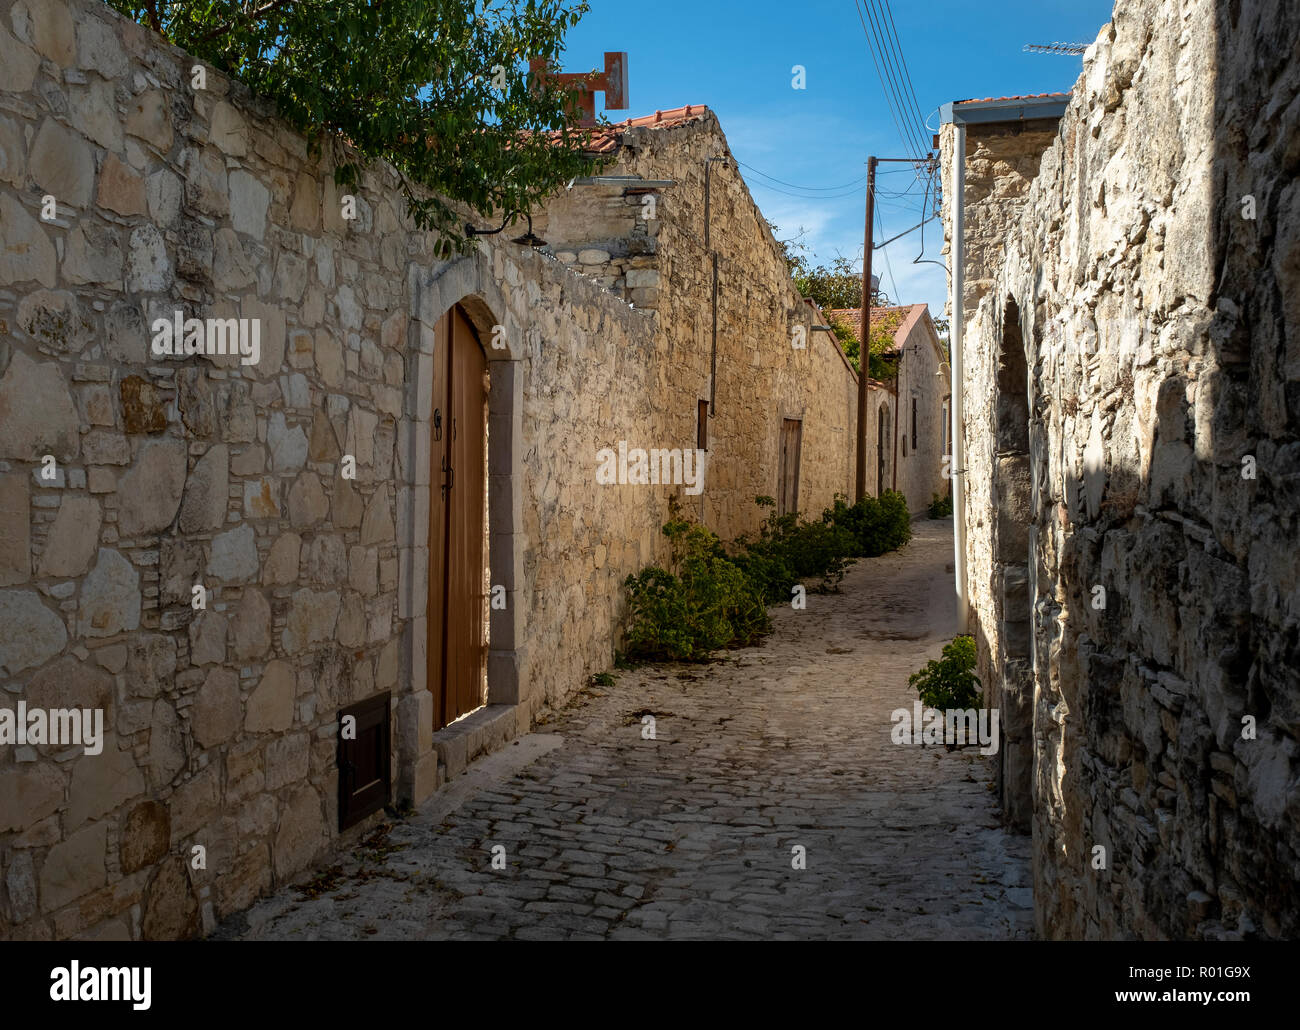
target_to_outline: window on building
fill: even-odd
[[[917,426],[917,398],[913,397],[911,404],[911,430],[912,446],[915,451],[918,437]]]
[[[697,450],[708,451],[708,415],[709,401],[699,399],[697,407]]]

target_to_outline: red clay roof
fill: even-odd
[[[620,146],[623,133],[630,127],[672,128],[703,117],[708,113],[707,105],[688,105],[677,108],[657,111],[651,115],[628,119],[611,125],[598,127],[592,131],[592,141],[587,150],[596,153],[612,153]]]
[[[972,98],[954,102],[954,106],[962,104],[995,102],[1000,101],[1011,101],[1035,99],[1064,99],[1071,95],[1067,92],[1058,92],[1054,93],[1048,93],[982,98]]]
[[[882,352],[887,354],[898,352],[904,341],[900,337],[904,329],[910,330],[908,315],[916,308],[927,308],[926,304],[915,304],[885,307],[872,307],[871,312],[873,324],[877,318],[882,318],[887,314],[894,312],[907,312],[896,327],[894,345]],[[857,308],[851,309],[831,309],[824,311],[827,317],[845,324],[861,339],[861,311]]]

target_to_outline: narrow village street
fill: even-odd
[[[993,756],[890,742],[890,712],[915,700],[906,678],[938,653],[953,632],[951,519],[915,522],[915,540],[902,551],[856,563],[837,595],[809,595],[806,611],[775,610],[775,631],[762,647],[736,651],[709,665],[652,666],[617,672],[613,687],[588,687],[541,729],[478,762],[408,819],[368,837],[367,845],[227,921],[214,936],[251,939],[728,938],[1009,939],[1033,934],[1028,840],[999,828],[992,791]],[[641,738],[645,714],[654,715],[657,740]],[[791,868],[794,846],[806,848],[806,869]],[[505,869],[491,868],[495,845],[505,847]]]

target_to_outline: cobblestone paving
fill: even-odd
[[[217,936],[266,939],[663,938],[1009,939],[1032,935],[1029,840],[998,827],[991,790],[994,757],[891,743],[889,714],[915,699],[906,680],[951,637],[951,521],[918,521],[913,543],[902,552],[855,564],[837,595],[809,595],[806,611],[776,610],[774,633],[762,647],[735,651],[713,665],[651,667],[617,673],[614,687],[588,689],[540,731],[475,764],[414,815],[317,878],[309,892],[287,887],[221,927]],[[641,716],[655,714],[657,740],[641,739]],[[493,872],[491,847],[506,848],[506,869]],[[793,846],[806,848],[806,869],[792,869]]]

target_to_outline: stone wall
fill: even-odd
[[[977,673],[985,689],[986,703],[999,709],[1002,742],[998,755],[997,785],[1003,815],[1009,824],[1028,833],[1032,809],[1032,679],[1029,666],[1029,620],[1027,610],[1029,555],[1029,513],[1027,371],[1013,348],[1005,352],[1012,364],[993,360],[967,341],[965,370],[966,426],[964,433],[967,559],[966,578],[970,627],[977,644]],[[1047,147],[1056,139],[1057,118],[968,124],[966,134],[963,323],[967,327],[990,289]],[[950,189],[956,132],[952,123],[941,126],[940,145],[944,190]],[[945,202],[942,214],[948,253],[951,249],[951,206]],[[996,396],[1002,410],[992,408]]]
[[[782,419],[802,420],[799,509],[815,517],[840,493],[852,495],[857,378],[832,334],[811,330],[821,317],[794,288],[779,248],[738,171],[715,114],[699,107],[698,114],[681,124],[661,128],[634,124],[621,134],[621,143],[603,175],[638,175],[647,180],[673,180],[654,195],[654,220],[647,220],[644,195],[621,196],[620,188],[576,186],[548,207],[545,218],[534,217],[561,259],[576,258],[572,266],[626,297],[636,308],[653,307],[658,311],[656,345],[663,360],[659,384],[668,436],[659,446],[685,446],[695,439],[698,400],[714,401],[708,428],[708,487],[695,504],[686,497],[687,506],[726,540],[756,529],[765,512],[753,503],[756,495],[776,496]],[[718,262],[716,383],[711,383],[713,335],[713,253]],[[705,231],[705,162],[715,157],[709,177],[709,233]],[[795,326],[803,329],[796,348]]]
[[[341,707],[390,692],[395,796],[419,802],[477,753],[529,728],[540,707],[561,702],[611,660],[623,603],[622,578],[661,557],[668,497],[682,487],[596,486],[596,452],[614,445],[691,447],[709,359],[703,318],[683,296],[671,322],[551,257],[492,236],[450,263],[432,258],[433,237],[410,226],[391,171],[372,167],[357,190],[357,219],[344,219],[331,167],[274,118],[269,106],[208,68],[205,88],[191,88],[193,59],[91,0],[0,0],[0,675],[5,704],[104,710],[103,750],[0,745],[0,932],[11,938],[193,936],[367,829],[378,815],[338,835],[336,751]],[[490,583],[506,588],[507,607],[491,610],[486,709],[434,737],[425,658],[434,325],[458,302],[478,330],[489,360],[488,503]],[[853,455],[835,452],[854,416],[825,396],[852,399],[851,372],[811,334],[807,352],[791,352],[784,314],[802,307],[792,289],[739,274],[747,255],[739,243],[729,265],[729,332],[718,363],[746,363],[719,385],[718,455],[695,507],[744,527],[742,498],[775,486],[774,414],[818,406],[805,431],[805,490],[818,504],[840,485]],[[258,319],[261,359],[151,354],[155,318]],[[738,186],[723,234],[772,246]],[[761,334],[746,335],[745,295],[773,306]],[[356,458],[356,480],[344,476],[345,455]],[[697,247],[672,267],[698,266]],[[57,212],[40,217],[48,194]]]
[[[0,3],[4,248],[0,258],[0,418],[3,422],[3,674],[9,702],[105,709],[103,753],[41,747],[0,747],[2,919],[11,936],[188,936],[309,865],[336,834],[338,709],[391,691],[398,793],[419,800],[446,775],[434,746],[422,651],[429,479],[427,434],[433,324],[452,303],[465,300],[485,340],[504,324],[509,347],[490,356],[492,373],[492,581],[508,587],[509,611],[493,613],[489,684],[499,734],[525,729],[540,704],[561,699],[610,660],[623,576],[658,556],[667,491],[591,490],[595,451],[608,435],[655,425],[652,320],[547,257],[494,240],[450,265],[432,259],[432,237],[407,225],[392,175],[376,167],[358,192],[358,218],[345,221],[330,170],[262,104],[208,68],[206,89],[190,89],[191,59],[95,3]],[[153,320],[183,317],[260,319],[260,361],[150,354]],[[342,455],[356,457],[356,480],[343,478]],[[194,845],[206,848],[206,869],[190,866]],[[56,218],[39,217],[45,195],[55,197]],[[196,584],[204,587],[204,611],[191,606]],[[55,458],[53,479],[41,476],[45,455]]]
[[[1277,41],[1300,39],[1300,10],[1279,3],[1143,2],[1121,4],[1090,50],[1066,113],[968,331],[966,385],[972,599],[984,633],[1000,624],[992,661],[1023,660],[1033,689],[1033,818],[1037,917],[1041,934],[1054,937],[1294,937],[1300,929],[1300,792],[1297,788],[1297,736],[1300,732],[1300,574],[1295,557],[1300,475],[1300,311],[1295,302],[1300,256],[1300,207],[1295,177],[1300,71]],[[1023,502],[1027,576],[992,600],[976,581],[1001,545],[992,527],[1007,495]],[[1029,624],[1022,642],[1004,632],[1015,607]]]
[[[896,488],[906,499],[912,514],[925,513],[936,495],[947,495],[948,487],[943,465],[945,452],[944,401],[950,390],[950,372],[936,331],[925,305],[913,305],[896,334],[899,356],[897,427],[892,435],[895,444],[893,457],[897,465]],[[869,432],[874,433],[876,428],[869,423]]]

